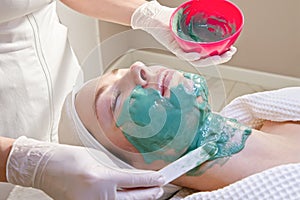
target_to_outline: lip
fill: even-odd
[[[165,97],[168,96],[170,88],[170,83],[172,79],[175,72],[168,70],[164,70],[160,72],[160,75],[158,79],[158,90],[160,91],[161,95]]]

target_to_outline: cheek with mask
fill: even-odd
[[[170,89],[170,97],[168,98],[162,96],[159,91],[149,88],[144,88],[137,86],[126,100],[117,121],[116,125],[120,128],[127,139],[143,156],[145,163],[149,164],[155,161],[164,161],[165,164],[171,163],[188,152],[193,150],[208,142],[214,141],[218,147],[218,153],[211,158],[212,161],[217,158],[226,157],[238,152],[243,148],[246,140],[252,130],[242,125],[231,119],[224,118],[219,115],[212,113],[208,101],[208,88],[205,79],[201,76],[194,74],[184,73],[184,77],[193,81],[193,87],[192,91],[188,90],[181,84]],[[200,96],[201,101],[197,100]]]

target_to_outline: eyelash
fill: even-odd
[[[119,97],[121,93],[119,92],[121,91],[116,91],[118,92],[114,92],[113,97],[111,104],[111,110],[114,111]]]

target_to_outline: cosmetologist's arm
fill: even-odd
[[[131,21],[131,17],[135,10],[144,3],[148,2],[144,0],[125,0],[127,1],[121,0],[90,0],[86,1],[80,0],[61,0],[61,2],[65,4],[71,8],[79,12],[92,17],[95,17],[102,20],[113,22],[129,26]]]

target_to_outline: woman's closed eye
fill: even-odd
[[[121,92],[117,90],[115,91],[114,91],[111,103],[111,108],[112,112],[115,112],[116,107],[119,102],[119,98],[121,94]]]

